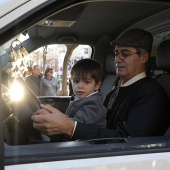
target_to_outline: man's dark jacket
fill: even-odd
[[[119,88],[119,92],[113,105],[112,108],[107,111],[107,128],[101,128],[95,125],[85,125],[78,122],[74,133],[72,138],[73,140],[78,139],[93,139],[100,138],[123,137],[137,137],[152,136],[163,135],[170,122],[170,113],[168,107],[168,99],[162,87],[154,80],[150,78],[146,77],[128,86]],[[104,104],[107,108],[110,97],[116,90],[112,90],[107,96],[105,100]]]

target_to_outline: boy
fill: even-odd
[[[107,110],[106,109],[103,105],[103,99],[101,90],[99,89],[100,87],[103,75],[102,65],[96,61],[89,59],[83,59],[78,61],[73,65],[73,66],[71,70],[71,81],[74,95],[71,98],[70,103],[65,113],[68,117],[78,122],[80,122],[86,124],[95,124],[101,126],[102,128],[106,128],[106,114]],[[61,134],[59,135],[50,136],[51,140],[51,142],[55,142],[66,141],[69,139],[64,135]]]
[[[96,61],[89,59],[83,59],[78,61],[77,61],[73,66],[71,70],[71,81],[74,94],[71,98],[71,100],[68,108],[67,109],[65,114],[74,119],[75,121],[80,122],[86,124],[95,124],[99,125],[103,127],[106,127],[106,114],[107,110],[106,109],[103,105],[103,99],[101,90],[99,89],[100,87],[103,75],[102,65]]]

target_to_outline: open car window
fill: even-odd
[[[53,68],[54,71],[53,76],[57,79],[60,90],[59,94],[57,95],[65,95],[65,96],[69,95],[69,90],[70,92],[69,86],[70,72],[71,68],[76,62],[77,61],[86,58],[91,58],[92,56],[92,48],[88,45],[77,45],[73,47],[74,49],[71,55],[72,56],[67,56],[67,50],[70,47],[64,44],[54,44],[52,45],[48,45],[41,47],[34,51],[30,53],[30,66],[33,65],[37,64],[42,67],[41,68],[42,73],[44,72],[46,68]],[[64,83],[68,84],[67,85],[67,93],[63,94],[64,89],[61,88],[65,88]],[[66,79],[66,83],[62,81]],[[67,65],[67,67],[64,67],[64,65]],[[63,73],[64,71],[64,75]],[[66,71],[66,75],[65,73]]]

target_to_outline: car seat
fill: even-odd
[[[156,58],[156,62],[159,69],[161,69],[166,73],[159,75],[160,76],[156,79],[157,81],[164,89],[168,97],[169,102],[170,104],[170,40],[165,40],[167,41],[164,41],[159,45]],[[164,135],[166,136],[170,136],[170,125],[169,127],[165,133]]]
[[[103,93],[103,97],[105,100],[106,95],[111,91],[114,85],[114,84],[118,77],[116,74],[115,66],[114,61],[114,56],[112,56],[115,54],[111,54],[113,55],[109,55],[110,56],[106,57],[105,63],[105,67],[106,75],[102,83],[101,88]]]

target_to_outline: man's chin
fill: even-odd
[[[117,70],[116,74],[120,77],[125,76],[127,74],[122,70]]]

